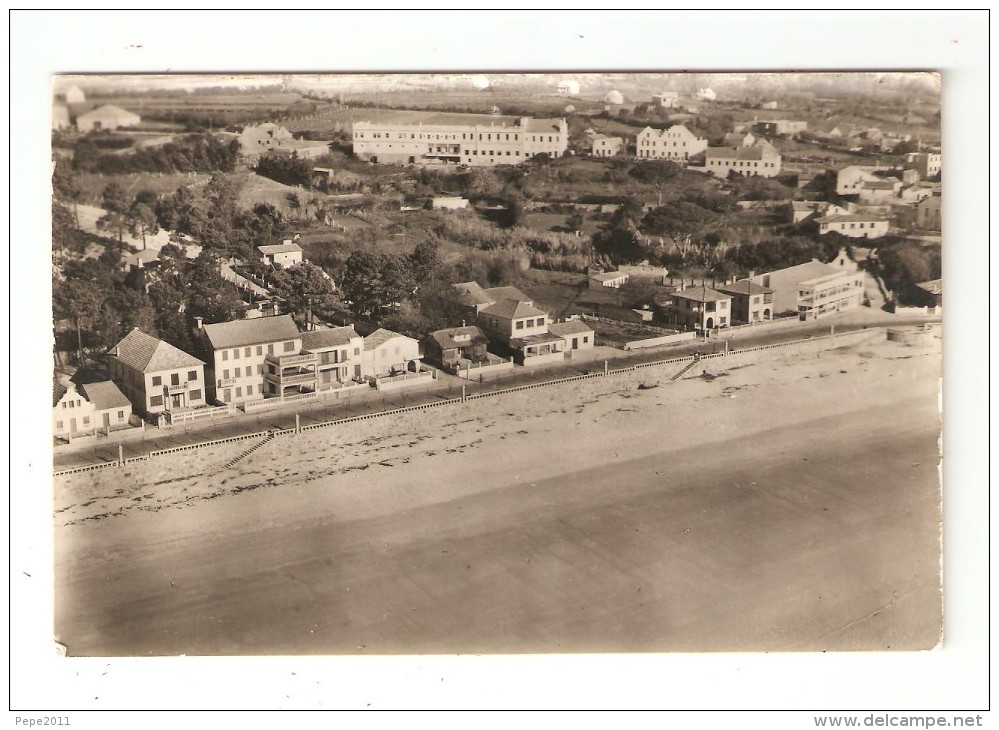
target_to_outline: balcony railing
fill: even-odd
[[[281,368],[315,364],[318,359],[316,353],[307,353],[303,354],[273,355],[267,355],[265,359],[268,363],[272,363]]]
[[[282,386],[307,383],[315,383],[317,379],[317,374],[312,371],[302,373],[297,373],[286,375],[266,373],[265,378],[270,381],[274,382]]]

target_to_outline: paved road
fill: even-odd
[[[374,391],[348,394],[345,398],[301,407],[297,412],[302,426],[392,409],[460,397],[463,384],[468,394],[542,382],[602,370],[603,360],[579,359],[571,363],[528,369],[518,368],[480,383],[475,381],[468,382],[442,373],[433,385],[384,394]],[[723,351],[727,340],[731,351],[828,334],[833,326],[840,333],[881,326],[899,326],[941,321],[937,318],[899,317],[878,311],[862,310],[819,321],[766,328],[740,330],[723,337],[628,353],[618,350],[609,365],[611,369],[691,355],[695,353],[706,354]],[[296,409],[282,408],[257,414],[244,414],[208,425],[189,426],[164,429],[149,427],[141,439],[122,442],[124,457],[130,458],[158,450],[275,429],[293,428],[296,424]],[[57,453],[53,458],[54,469],[59,470],[118,460],[118,444],[115,435],[109,439],[102,436],[82,439],[73,450]]]

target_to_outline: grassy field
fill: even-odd
[[[137,173],[122,175],[103,175],[96,173],[79,173],[77,177],[83,192],[80,203],[99,204],[103,190],[112,182],[118,182],[129,196],[133,196],[143,190],[150,190],[158,194],[171,194],[182,186],[190,187],[195,194],[199,196],[203,185],[210,179],[211,175],[206,173]]]

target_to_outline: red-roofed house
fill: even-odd
[[[206,405],[204,370],[204,362],[164,341],[135,329],[107,352],[109,371],[113,382],[128,399],[137,413],[154,415],[166,411]]]

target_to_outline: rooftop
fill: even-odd
[[[551,323],[548,327],[550,333],[563,337],[575,334],[592,333],[593,331],[586,323],[581,320],[577,319],[559,323]]]
[[[442,349],[450,349],[463,347],[472,344],[480,344],[485,343],[489,340],[478,326],[466,326],[461,327],[442,329],[430,333],[429,337],[435,341]]]
[[[203,330],[213,350],[250,345],[271,343],[279,341],[299,338],[300,334],[290,314],[242,320],[230,322],[204,325]]]
[[[603,282],[616,280],[621,278],[625,278],[629,276],[629,274],[618,271],[613,271],[609,272],[602,272],[590,274],[588,278]]]
[[[140,372],[153,372],[205,364],[202,361],[166,342],[143,332],[138,329],[134,329],[106,353],[116,358],[124,364]]]
[[[112,381],[103,381],[81,385],[82,394],[98,409],[103,410],[114,408],[131,408],[131,403]]]
[[[490,302],[496,302],[506,299],[515,299],[522,302],[531,302],[534,300],[515,287],[511,286],[502,286],[498,287],[494,287],[483,290],[484,294],[488,297]]]
[[[703,301],[721,301],[731,299],[731,296],[722,293],[706,286],[695,286],[679,291],[674,292],[671,296],[700,302]]]
[[[282,243],[284,244],[265,245],[257,246],[258,250],[263,254],[287,253],[294,252],[299,252],[304,251],[298,243]]]
[[[334,347],[349,345],[351,339],[360,337],[352,325],[348,326],[301,332],[303,350],[311,351]]]
[[[482,311],[483,313],[506,319],[517,319],[526,317],[541,316],[547,316],[547,314],[533,306],[530,302],[513,299],[504,299],[486,307]]]
[[[486,292],[478,283],[472,281],[470,282],[457,283],[453,285],[457,293],[456,298],[460,303],[472,306],[477,305],[488,304],[495,300],[490,298]]]
[[[715,287],[716,290],[727,294],[740,295],[771,294],[774,290],[747,280],[741,280],[733,283]]]
[[[854,213],[852,214],[841,214],[824,216],[817,219],[817,223],[848,222],[872,222],[887,221],[884,217],[876,215],[869,215]]]
[[[938,295],[942,295],[942,280],[940,279],[927,281],[916,284],[917,287],[931,294]]]
[[[406,337],[400,334],[383,328],[379,328],[364,338],[364,346],[365,350],[372,350],[378,347],[392,339],[398,337]]]

